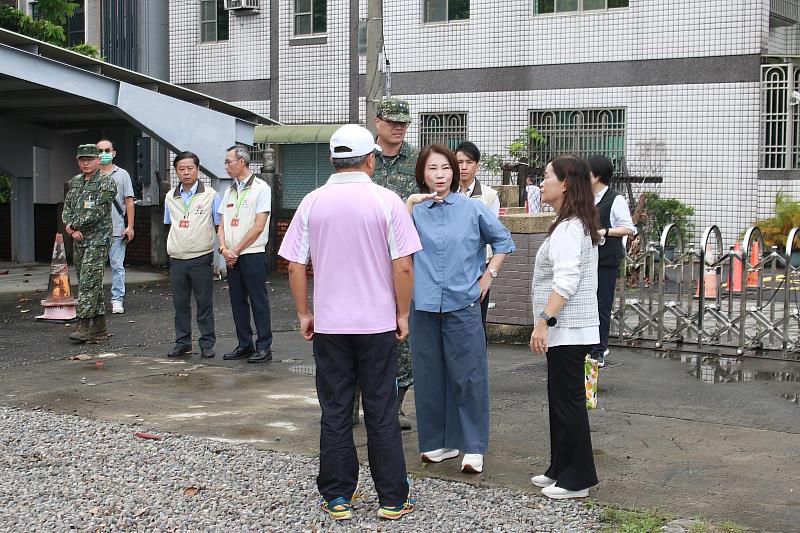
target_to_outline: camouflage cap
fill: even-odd
[[[96,145],[97,144],[83,144],[78,146],[76,156],[79,157],[98,157],[100,152]]]
[[[389,98],[379,102],[376,107],[378,117],[384,120],[396,122],[411,123],[410,107],[408,102],[404,100],[395,98]]]

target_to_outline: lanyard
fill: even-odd
[[[243,202],[250,190],[250,188],[245,188],[243,192],[240,194],[237,188],[237,199],[235,205],[235,217],[238,218],[239,211],[241,206]]]
[[[184,218],[188,218],[188,215],[191,210],[192,205],[195,200],[197,196],[197,193],[194,193],[189,200],[188,206],[181,198],[181,207],[184,214]]]

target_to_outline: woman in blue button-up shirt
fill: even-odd
[[[442,144],[424,147],[419,155],[416,168],[416,178],[421,194],[412,195],[407,202],[424,249],[414,254],[414,298],[410,324],[410,344],[413,360],[418,437],[423,462],[437,462],[456,457],[463,451],[462,471],[478,473],[483,471],[483,456],[488,448],[489,412],[487,351],[479,304],[489,288],[507,254],[516,250],[510,233],[481,202],[456,194],[458,167],[455,154]],[[494,255],[485,265],[485,244],[490,244]]]

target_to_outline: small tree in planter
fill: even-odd
[[[654,192],[643,192],[644,199],[643,212],[639,222],[649,242],[658,243],[664,228],[670,223],[676,224],[684,241],[691,235],[694,225],[689,218],[695,214],[695,209],[674,198],[661,198],[659,194]]]
[[[781,190],[777,194],[775,200],[775,215],[769,218],[756,221],[755,225],[759,227],[764,237],[764,243],[768,250],[773,246],[777,246],[779,252],[784,253],[787,238],[790,230],[794,227],[800,226],[800,201],[794,201],[788,194]],[[800,265],[800,253],[795,252],[791,259],[793,267]]]
[[[499,176],[503,170],[514,171],[519,163],[526,163],[532,168],[538,168],[541,163],[537,158],[530,159],[531,147],[542,144],[546,144],[547,139],[539,133],[537,129],[533,127],[522,129],[518,136],[506,147],[507,155],[493,154],[482,157],[481,161],[481,165],[490,175]]]

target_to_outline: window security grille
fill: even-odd
[[[446,145],[453,151],[459,144],[467,139],[467,112],[451,112],[449,113],[420,113],[420,146],[437,143]]]
[[[553,156],[567,153],[587,157],[595,155],[605,155],[612,160],[617,171],[623,168],[622,162],[625,156],[626,144],[626,109],[584,109],[582,110],[531,110],[530,115],[530,126],[534,128],[545,138],[545,142],[530,147],[530,165],[534,168],[541,167]]]
[[[760,169],[800,169],[800,99],[793,94],[800,89],[800,68],[796,65],[790,64],[770,64],[762,66],[761,86],[760,127]]]

